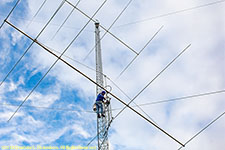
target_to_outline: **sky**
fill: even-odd
[[[101,41],[103,72],[106,76],[105,84],[112,87],[112,93],[128,104],[130,100],[126,95],[134,99],[135,104],[143,104],[216,91],[224,91],[219,93],[163,103],[156,103],[141,106],[142,110],[136,107],[132,107],[148,118],[151,117],[157,125],[182,143],[188,142],[182,150],[200,150],[224,149],[225,129],[225,117],[224,115],[188,143],[190,139],[225,111],[225,103],[224,99],[225,93],[225,22],[224,18],[225,12],[225,1],[207,0],[203,1],[195,0],[184,1],[174,0],[160,0],[156,1],[150,0],[126,0],[120,1],[107,0],[93,19],[99,21],[102,26],[108,29],[123,9],[128,6],[109,31],[115,36],[107,33]],[[95,85],[61,61],[57,62],[33,92],[29,94],[45,74],[56,60],[56,58],[25,36],[6,23],[5,22],[0,31],[0,80],[3,81],[6,75],[29,47],[28,51],[2,84],[0,88],[0,147],[7,146],[85,146],[96,134],[96,114],[91,110],[96,96]],[[58,55],[67,49],[62,58],[94,80],[95,80],[95,53],[88,54],[95,44],[95,31],[94,22],[89,20],[85,15],[75,9],[63,27],[56,33],[60,26],[73,8],[65,2],[47,26],[46,25],[61,3],[61,0],[21,0],[7,20],[18,28],[50,49]],[[127,107],[113,122],[109,130],[109,142],[110,150],[177,150],[182,146],[128,108]],[[77,7],[91,17],[99,7],[103,4],[104,0],[81,0]],[[17,0],[0,0],[0,24],[2,24]],[[125,106],[112,97],[111,104],[114,116]],[[163,72],[157,76],[179,53],[186,48],[190,44],[192,45]],[[131,49],[137,52],[141,52],[132,64],[120,75],[123,70],[136,55]],[[28,95],[30,95],[12,119],[8,120]],[[151,83],[136,97],[136,96],[150,81]],[[104,29],[100,28],[101,37],[105,33]],[[72,4],[76,4],[78,0],[69,0]],[[90,145],[97,146],[97,139]],[[148,45],[143,49],[146,44],[153,37],[154,37]],[[66,49],[74,38],[77,39]],[[130,49],[118,40],[122,40]]]

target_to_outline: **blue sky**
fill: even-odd
[[[141,2],[133,0],[129,6],[110,31],[138,52],[163,24],[163,28],[126,71],[117,79],[118,75],[135,56],[132,51],[108,34],[102,39],[103,67],[104,73],[132,98],[149,82],[175,57],[190,43],[191,47],[141,94],[135,101],[138,104],[220,90],[224,90],[225,86],[225,47],[224,43],[225,33],[224,9],[225,5],[223,1],[217,4],[168,16],[136,23],[132,22],[143,20],[164,14],[214,2],[213,0],[201,1],[192,0],[185,2],[174,0],[167,1],[163,0],[155,1],[145,0]],[[63,63],[59,61],[35,90],[9,123],[8,120],[17,107],[25,98],[56,59],[56,58],[34,43],[26,55],[0,87],[0,146],[35,146],[39,145],[46,146],[80,145],[85,146],[96,133],[96,116],[91,110],[95,97],[95,86],[83,77]],[[184,143],[224,111],[224,93],[194,98],[188,100],[144,106],[141,108],[156,121],[158,125]],[[153,149],[157,150],[178,149],[180,145],[175,142],[127,108],[112,124],[110,129],[109,140],[111,150],[140,150]],[[58,28],[72,9],[66,2],[37,40],[54,51],[62,52],[85,24],[89,20],[78,11],[74,11],[64,26],[53,39],[52,38]],[[48,0],[34,19],[33,16],[44,1],[22,0],[11,15],[8,20],[33,38],[35,38],[53,14],[61,2],[60,0]],[[2,80],[31,43],[29,39],[5,23],[0,32],[0,80]],[[95,68],[94,52],[84,60],[84,58],[94,45],[94,23],[90,22],[85,29],[62,57],[67,61],[95,80],[95,71],[83,66],[68,58],[72,58],[90,67]],[[225,118],[223,117],[185,146],[184,150],[195,150],[202,149],[207,150],[223,148],[225,135],[221,132],[225,130]],[[108,1],[94,18],[99,20],[100,24],[108,28],[129,1]],[[77,7],[91,16],[103,2],[103,0],[82,0]],[[16,1],[10,0],[2,0],[0,4],[0,24],[4,20]],[[113,93],[128,103],[129,99],[121,93],[108,79],[106,83],[113,87]],[[112,108],[120,108],[124,106],[112,98]],[[97,146],[96,140],[91,145]],[[101,29],[101,36],[105,31]],[[115,110],[112,115],[117,115]],[[75,4],[75,0],[70,1]],[[140,112],[139,108],[134,108]]]

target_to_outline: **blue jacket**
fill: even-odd
[[[98,95],[96,99],[96,101],[102,101],[103,103],[104,97],[101,93],[99,94]]]

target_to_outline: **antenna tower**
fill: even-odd
[[[108,135],[108,131],[111,119],[112,119],[111,105],[109,104],[103,104],[103,109],[105,113],[105,117],[97,118],[97,126],[98,144],[98,150],[109,150]],[[101,50],[100,37],[99,22],[96,22],[95,25],[95,39],[96,63],[96,82],[103,87],[106,87],[106,85],[104,85],[103,74],[102,59]],[[96,96],[103,90],[101,87],[97,86],[96,87]],[[106,98],[106,100],[111,100],[108,98]]]

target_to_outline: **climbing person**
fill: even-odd
[[[105,91],[101,91],[103,92],[99,93],[96,99],[96,104],[95,102],[97,109],[97,114],[98,118],[102,117],[100,116],[105,117],[103,109],[103,105],[105,97],[104,96],[106,92]]]

